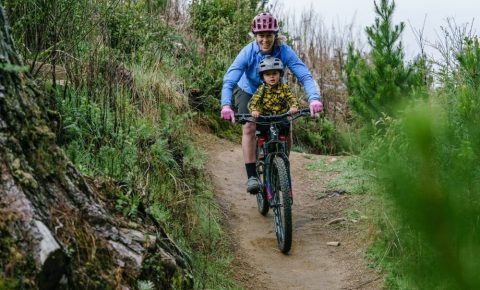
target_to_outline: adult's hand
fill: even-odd
[[[227,120],[231,120],[232,123],[236,122],[235,121],[234,113],[230,106],[228,105],[226,105],[222,107],[221,114],[220,113],[221,119]]]
[[[311,115],[311,117],[315,117],[317,113],[319,113],[323,111],[323,105],[321,101],[317,100],[312,100],[309,104],[310,111]]]

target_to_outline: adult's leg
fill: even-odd
[[[243,154],[247,175],[247,191],[254,194],[258,192],[261,187],[261,184],[258,178],[256,170],[255,145],[255,134],[256,128],[255,124],[251,123],[247,123],[242,126],[242,148]],[[235,106],[238,113],[249,113],[248,108],[248,103],[251,97],[251,95],[245,92],[240,89],[236,89],[234,93],[235,97]]]
[[[255,151],[256,150],[255,145],[256,147],[255,140],[255,134],[256,128],[255,124],[250,123],[246,123],[246,124],[242,126],[242,146],[244,162],[247,164],[250,163],[254,163],[256,162]]]

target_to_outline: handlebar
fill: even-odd
[[[238,123],[243,124],[247,123],[248,122],[259,124],[263,124],[267,125],[272,123],[281,122],[285,120],[289,117],[293,118],[290,120],[294,120],[302,116],[309,115],[310,115],[310,109],[308,108],[303,108],[305,109],[301,109],[295,113],[291,114],[288,112],[282,114],[276,115],[261,115],[257,118],[253,118],[251,114],[235,114],[234,116]]]

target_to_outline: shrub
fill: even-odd
[[[384,199],[392,202],[386,202],[385,215],[381,218],[380,228],[389,228],[378,236],[377,245],[383,249],[377,261],[385,261],[389,272],[391,288],[410,289],[476,289],[480,287],[480,280],[476,274],[480,263],[480,240],[478,218],[480,214],[480,199],[477,193],[480,189],[480,171],[477,166],[480,161],[480,150],[477,145],[480,141],[480,131],[478,127],[478,83],[472,82],[480,63],[480,49],[476,39],[467,39],[467,45],[457,56],[460,66],[452,76],[462,76],[456,80],[456,87],[447,86],[437,94],[447,94],[449,103],[435,101],[414,103],[403,113],[402,117],[390,123],[385,133],[377,136],[371,148],[374,153],[376,172],[380,184],[384,190]],[[437,101],[443,98],[432,98]]]
[[[375,2],[376,19],[373,25],[365,29],[371,49],[368,56],[364,56],[351,45],[348,50],[347,62],[344,69],[346,86],[350,95],[349,102],[351,108],[365,125],[369,126],[371,122],[380,119],[382,115],[395,116],[398,106],[410,98],[411,92],[422,86],[424,77],[413,64],[404,65],[404,54],[402,45],[399,41],[405,26],[403,22],[392,27],[392,20],[396,2],[385,0],[380,0],[380,3]]]

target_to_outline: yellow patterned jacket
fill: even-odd
[[[292,93],[288,85],[283,83],[279,83],[278,85],[272,88],[267,85],[263,84],[259,87],[253,95],[249,102],[248,106],[249,112],[258,111],[262,115],[274,115],[281,114],[286,112],[292,107],[298,108],[299,104],[297,99]]]

